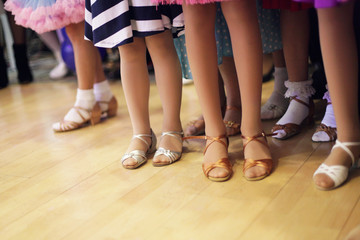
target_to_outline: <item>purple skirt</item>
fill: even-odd
[[[299,2],[310,3],[314,4],[314,7],[317,8],[326,8],[333,7],[337,6],[342,3],[348,2],[348,0],[294,0],[292,1]]]

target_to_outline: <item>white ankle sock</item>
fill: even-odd
[[[264,119],[272,119],[281,117],[285,112],[288,106],[289,102],[284,96],[286,89],[284,83],[288,78],[287,70],[288,69],[284,68],[275,67],[274,78],[274,89],[271,96],[270,97],[264,105],[262,106],[261,111],[261,118]]]
[[[104,102],[109,102],[113,96],[108,80],[107,80],[97,83],[94,84],[94,92],[96,101],[99,102],[103,101]],[[100,103],[100,107],[102,111],[103,112],[107,110],[108,108],[108,104],[104,103]]]
[[[323,124],[327,126],[332,128],[336,128],[337,127],[334,113],[332,104],[328,104],[326,108],[326,111],[324,117],[321,122]],[[329,136],[326,132],[322,131],[320,131],[313,134],[312,139],[314,141],[321,142],[325,142],[330,141],[330,137]],[[326,99],[328,103],[331,103],[331,100],[329,92],[325,92],[323,99]]]
[[[292,100],[290,103],[288,108],[286,112],[282,117],[276,124],[283,125],[290,123],[300,125],[303,121],[309,114],[309,108],[303,104],[296,101],[297,100]],[[308,80],[300,82],[295,82],[285,81],[285,85],[288,89],[285,94],[285,97],[289,97],[293,96],[307,104],[309,103],[309,98],[315,93],[315,89],[311,85],[313,80]],[[287,133],[283,130],[273,131],[279,135],[273,137],[277,137],[280,138]]]
[[[92,110],[96,102],[94,96],[93,89],[88,89],[84,90],[80,89],[77,89],[77,93],[76,100],[74,106],[89,110]],[[63,120],[70,121],[81,123],[84,120],[79,115],[76,110],[72,108],[66,115]],[[89,113],[86,111],[80,109],[79,111],[81,114],[85,119],[89,119],[90,117]]]

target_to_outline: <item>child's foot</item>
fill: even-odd
[[[303,123],[307,123],[310,124],[313,120],[314,105],[311,97],[315,91],[311,85],[313,81],[309,80],[308,81],[294,82],[286,81],[285,84],[288,88],[285,96],[290,98],[290,103],[288,108],[286,112],[273,128],[272,131],[275,135],[272,137],[279,139],[286,139],[290,137],[299,133]]]
[[[323,119],[320,124],[317,128],[315,133],[313,134],[312,139],[315,142],[326,142],[335,141],[337,137],[337,128],[333,108],[328,90],[324,95],[324,99],[328,100],[327,101],[327,106],[325,114]]]
[[[53,79],[57,79],[62,78],[66,76],[68,72],[68,69],[65,63],[63,62],[61,62],[57,65],[50,71],[49,76],[49,77]]]
[[[261,107],[261,119],[268,120],[279,118],[283,116],[287,109],[289,104],[289,101],[285,98],[283,94],[277,91],[273,91],[272,94],[265,104]]]
[[[228,139],[224,136],[216,137],[212,137],[206,136],[207,141],[205,150],[204,151],[203,170],[206,177],[213,181],[226,181],[231,177],[232,173],[232,166],[228,158],[228,153],[227,149],[228,145]]]
[[[163,166],[171,164],[180,159],[182,151],[182,142],[183,132],[169,131],[167,132],[163,132],[160,140],[159,147],[155,154],[153,161],[153,165],[156,166]]]
[[[205,122],[202,115],[199,118],[188,123],[188,124],[184,132],[184,135],[187,136],[196,136],[201,135],[205,133]]]
[[[232,136],[236,135],[240,133],[241,114],[241,110],[239,107],[231,106],[227,106],[224,118],[224,122],[226,127],[227,135],[228,136]]]
[[[268,144],[267,145],[266,137],[265,133],[261,133],[253,136],[252,137],[242,136],[243,140],[244,158],[245,158],[243,170],[244,176],[247,180],[260,180],[264,178],[270,174],[272,169],[272,160],[271,155]],[[245,149],[246,146],[246,151]]]
[[[83,126],[87,123],[90,122],[93,124],[99,123],[101,115],[101,110],[99,104],[96,103],[93,91],[93,89],[77,89],[76,101],[73,108],[71,108],[62,121],[57,123],[53,124],[53,130],[57,132],[63,132],[77,129]]]
[[[360,142],[346,143],[337,141],[332,150],[330,154],[323,163],[314,174],[313,179],[316,186],[321,190],[330,190],[341,185],[346,179],[348,174],[349,169],[353,164],[352,157],[354,160],[355,165],[358,161],[360,152]],[[344,148],[340,146],[345,144]],[[347,147],[348,151],[345,150]]]
[[[133,135],[133,137],[128,148],[121,161],[124,168],[130,169],[134,169],[137,168],[143,164],[147,161],[147,155],[154,152],[156,149],[156,138],[152,131],[151,130],[151,134],[139,134]]]

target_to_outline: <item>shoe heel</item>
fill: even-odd
[[[108,106],[107,115],[108,118],[116,116],[117,113],[118,105],[116,98],[113,96],[109,102]]]
[[[91,125],[94,125],[100,122],[101,118],[101,109],[98,103],[97,102],[94,106],[94,108],[92,110],[90,120]]]

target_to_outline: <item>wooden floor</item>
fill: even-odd
[[[152,239],[156,240],[191,239],[198,240],[227,239],[291,239],[341,239],[360,222],[360,171],[353,171],[349,182],[337,190],[326,192],[316,190],[312,182],[312,174],[333,146],[329,143],[313,143],[310,139],[315,127],[310,128],[288,141],[269,140],[272,153],[276,163],[274,172],[263,181],[251,182],[245,180],[242,173],[243,155],[240,137],[231,137],[230,157],[234,165],[234,176],[226,183],[214,183],[205,178],[201,169],[203,144],[196,142],[186,143],[182,160],[168,167],[154,168],[150,162],[135,171],[126,170],[120,166],[119,160],[126,149],[132,133],[120,81],[112,82],[112,88],[120,103],[118,115],[95,126],[67,133],[55,134],[51,128],[52,123],[61,119],[74,102],[76,85],[74,76],[64,80],[50,81],[44,73],[36,72],[37,82],[26,86],[20,86],[14,83],[0,93],[0,239],[77,239]],[[200,113],[194,86],[184,86],[182,113],[181,117],[184,125]],[[150,105],[152,127],[156,134],[160,134],[162,114],[160,101],[155,87],[152,83]],[[264,84],[264,100],[268,97],[273,86],[272,82]],[[265,131],[269,132],[275,121],[264,122]],[[320,112],[316,117],[320,121],[323,104],[317,103]]]

